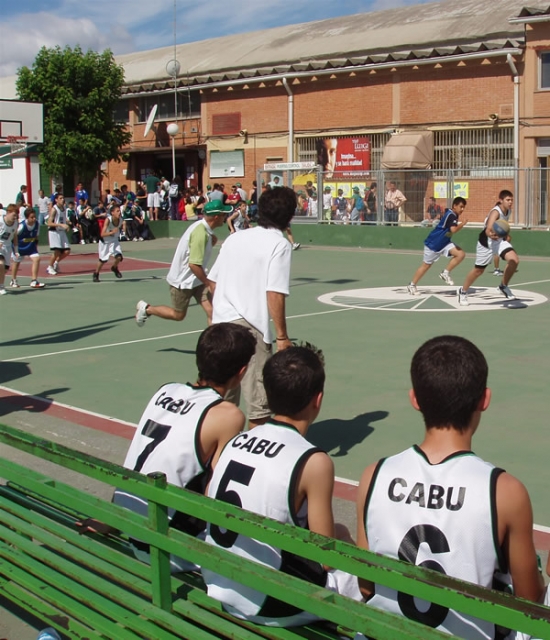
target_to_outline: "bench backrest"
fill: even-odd
[[[22,487],[45,503],[60,504],[76,515],[92,517],[152,546],[150,575],[154,605],[166,610],[172,607],[169,561],[169,554],[180,556],[279,599],[293,604],[334,623],[382,640],[386,638],[449,638],[444,634],[410,620],[371,608],[272,569],[240,558],[225,549],[216,548],[168,527],[167,511],[169,507],[307,558],[446,607],[542,638],[550,638],[549,608],[451,578],[442,574],[356,548],[348,544],[265,518],[219,501],[168,485],[163,474],[143,475],[94,457],[36,437],[4,425],[0,425],[0,442],[144,498],[149,502],[149,518],[143,517],[32,470],[0,456],[0,477]]]

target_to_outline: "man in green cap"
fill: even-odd
[[[156,316],[166,319],[177,321],[182,321],[185,317],[192,297],[203,307],[210,325],[212,316],[211,289],[207,277],[207,267],[211,254],[212,248],[218,240],[212,231],[216,228],[221,227],[224,223],[226,215],[232,212],[232,207],[224,205],[220,200],[207,202],[203,208],[203,218],[188,227],[178,244],[167,278],[170,289],[172,306],[151,306],[142,299],[137,303],[135,316],[136,322],[140,327],[144,325],[149,316]]]

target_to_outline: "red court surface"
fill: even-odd
[[[46,268],[49,263],[50,254],[41,254],[41,258],[39,274],[39,278],[45,282],[49,279],[54,279],[60,276],[87,275],[92,273],[96,268],[98,261],[97,248],[92,252],[71,254],[61,262],[59,272],[57,276],[49,276],[46,272]],[[131,257],[124,257],[121,267],[121,271],[125,272],[129,272],[159,268],[160,269],[169,267],[168,263],[142,259]],[[18,277],[31,277],[31,260],[28,258],[24,258],[19,269]],[[111,260],[104,267],[104,271],[109,269],[112,262]],[[6,280],[9,279],[10,272],[7,273]],[[98,245],[93,245],[95,249]]]

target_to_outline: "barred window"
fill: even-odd
[[[493,127],[484,129],[464,129],[444,131],[434,131],[434,156],[433,169],[437,171],[452,169],[467,171],[470,176],[480,175],[484,170],[498,168],[513,168],[514,164],[513,153],[513,127]]]
[[[156,103],[158,105],[157,120],[169,119],[175,117],[174,93],[168,93],[157,95],[153,94],[140,97],[138,104],[138,122],[145,122],[151,110]],[[199,90],[192,91],[187,89],[179,89],[177,96],[177,118],[184,118],[199,117],[201,112],[201,95]]]

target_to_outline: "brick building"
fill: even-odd
[[[204,187],[215,181],[240,181],[248,190],[258,168],[269,162],[318,161],[319,140],[334,138],[342,149],[352,141],[366,141],[370,153],[355,178],[369,182],[383,170],[408,169],[385,164],[384,154],[405,132],[418,131],[429,140],[428,174],[394,173],[404,190],[420,184],[416,215],[421,214],[425,196],[452,171],[453,179],[468,181],[468,197],[479,204],[474,215],[480,220],[502,186],[514,189],[520,197],[516,221],[535,225],[545,223],[547,207],[546,170],[550,144],[550,9],[547,1],[533,0],[526,9],[523,0],[461,0],[432,3],[313,22],[181,45],[175,51],[181,69],[176,77],[168,73],[175,52],[171,47],[117,57],[125,70],[126,84],[118,115],[134,132],[123,164],[108,164],[103,187],[135,182],[153,168],[169,178],[172,171],[171,141],[166,125],[176,121],[180,131],[174,138],[176,171],[188,186]],[[144,137],[145,123],[155,103],[158,107],[154,128]]]

